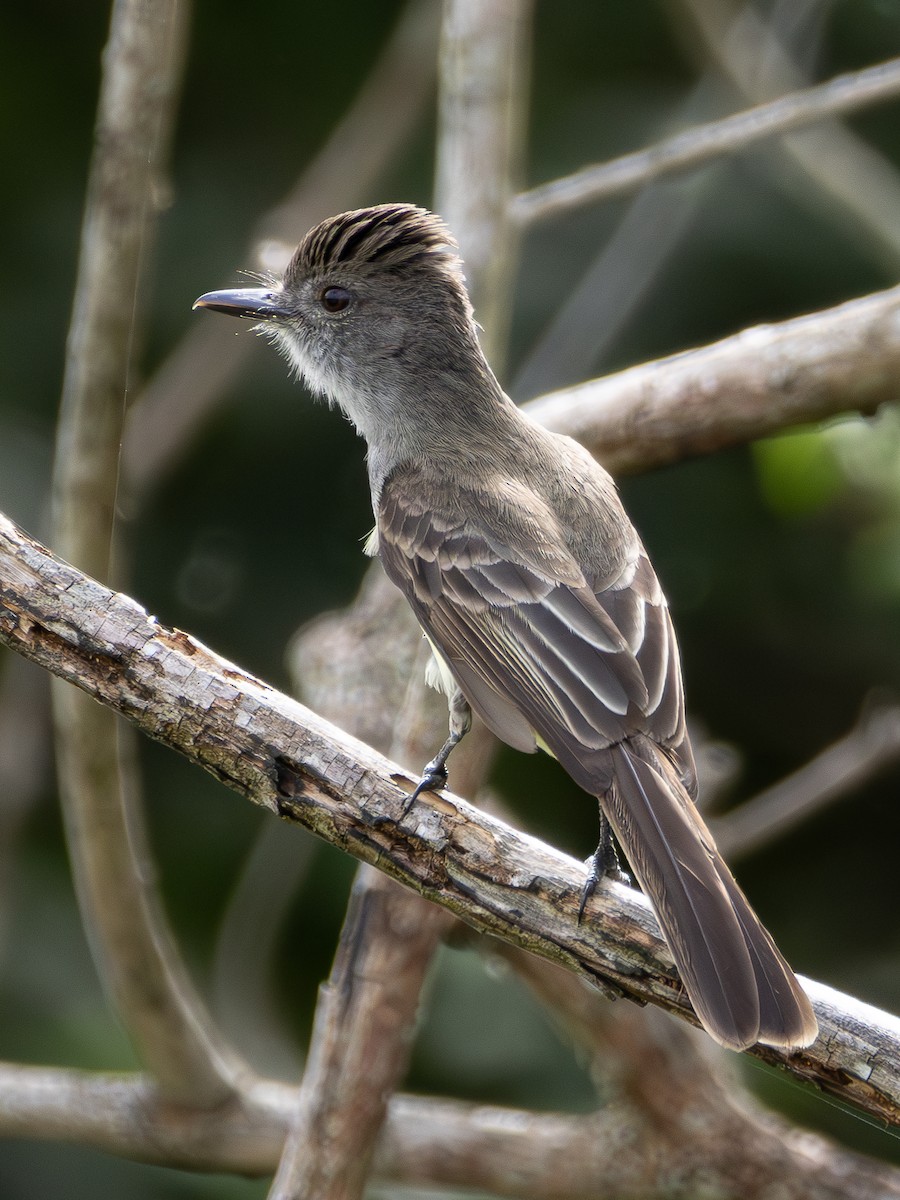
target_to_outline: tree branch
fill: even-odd
[[[403,770],[306,709],[223,660],[184,633],[161,626],[131,600],[104,587],[54,557],[4,517],[0,521],[0,641],[78,686],[256,803],[295,822],[456,913],[469,924],[565,966],[595,985],[654,1004],[690,1020],[691,1013],[648,904],[638,893],[615,883],[603,886],[591,902],[588,922],[577,923],[578,902],[585,876],[584,866],[446,793],[402,813],[412,782]],[[820,1036],[812,1048],[791,1054],[757,1047],[752,1053],[892,1124],[900,1124],[900,1020],[818,984],[806,982],[820,1024]]]
[[[855,792],[874,775],[900,756],[900,705],[876,700],[866,705],[853,729],[827,747],[796,771],[711,822],[718,846],[728,860],[749,853],[778,838],[828,805]]]
[[[833,117],[801,133],[786,137],[779,145],[806,177],[800,187],[794,186],[791,172],[777,171],[775,178],[808,208],[812,202],[818,212],[837,213],[843,237],[852,231],[865,243],[873,260],[886,270],[887,278],[895,277],[900,257],[900,186],[897,170],[882,154]],[[745,101],[758,104],[797,86],[802,76],[791,56],[756,6],[720,0],[679,0],[679,7],[690,17],[693,27],[712,58]]]
[[[426,903],[377,872],[367,869],[359,871],[330,980],[320,993],[298,1118],[291,1130],[270,1195],[275,1200],[315,1196],[324,1200],[352,1200],[365,1192],[369,1166],[387,1111],[388,1098],[399,1088],[407,1070],[422,990],[433,955],[453,923],[450,914]],[[444,5],[440,61],[440,132],[436,188],[439,207],[459,236],[478,303],[491,313],[493,354],[498,355],[505,340],[508,284],[514,264],[507,205],[522,154],[531,4],[522,0],[454,0]],[[406,702],[392,706],[401,718],[393,730],[383,730],[378,744],[404,761],[429,759],[447,724],[444,704],[437,722],[433,706],[426,702],[423,669],[403,678]],[[335,664],[317,692],[334,713]],[[337,714],[339,725],[352,729],[361,722],[353,704]],[[457,786],[473,763],[472,742],[453,776]],[[402,627],[416,655],[421,653],[421,638],[412,637],[408,610]],[[351,679],[372,668],[361,655],[348,666]],[[386,607],[390,613],[402,599],[396,592]],[[387,702],[382,690],[379,709]]]
[[[710,346],[649,363],[543,396],[523,406],[540,423],[581,440],[615,475],[643,470],[776,433],[793,425],[813,422],[852,412],[869,413],[900,396],[900,288],[895,288],[778,324],[750,328]]]
[[[119,458],[141,263],[155,224],[151,197],[159,186],[174,117],[184,46],[186,6],[173,0],[121,0],[115,4],[104,66],[58,430],[53,490],[55,534],[65,556],[102,578],[109,578]],[[184,969],[153,885],[128,729],[79,694],[56,685],[53,694],[59,784],[78,899],[98,968],[142,1059],[171,1099],[220,1102],[240,1068],[221,1042]]]
[[[440,58],[439,135],[434,204],[459,239],[473,303],[484,331],[481,341],[489,361],[499,370],[505,358],[512,309],[510,289],[517,262],[517,232],[510,218],[510,201],[521,179],[527,109],[533,0],[455,0],[445,5]]]
[[[365,1194],[371,1163],[391,1099],[407,1070],[425,976],[434,953],[450,923],[449,915],[370,868],[362,868],[357,876],[330,980],[320,990],[310,1048],[297,1108],[269,1196],[271,1200],[351,1198]]]
[[[594,165],[526,191],[514,199],[512,217],[523,226],[638,189],[667,176],[699,166],[746,149],[761,140],[798,129],[831,116],[851,113],[861,108],[896,97],[900,92],[900,59],[892,59],[874,66],[838,76],[822,84],[798,90],[718,120],[699,124],[644,149],[601,164]]]
[[[699,1186],[727,1198],[776,1193],[785,1200],[896,1200],[900,1193],[895,1171],[807,1132],[797,1135],[781,1122],[757,1121],[738,1141],[719,1140],[712,1163],[701,1161],[696,1148],[708,1141],[692,1126],[693,1110],[670,1114],[670,1135],[657,1154],[622,1154],[622,1147],[644,1133],[631,1106],[613,1105],[589,1115],[537,1114],[498,1107],[400,1095],[392,1098],[375,1162],[375,1176],[408,1186],[474,1188],[521,1200],[619,1200],[620,1196],[659,1195],[663,1185],[670,1200],[695,1200]],[[0,1064],[0,1134],[80,1144],[146,1162],[187,1169],[261,1175],[273,1170],[296,1102],[296,1089],[268,1080],[222,1108],[206,1112],[188,1109],[173,1112],[148,1078]],[[734,1134],[723,1122],[718,1131]]]

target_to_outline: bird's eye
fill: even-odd
[[[352,301],[352,295],[347,289],[337,286],[331,286],[324,289],[320,294],[320,302],[325,311],[332,314],[339,313],[347,309]]]

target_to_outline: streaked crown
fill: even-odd
[[[357,271],[399,272],[416,263],[428,262],[458,283],[462,282],[461,264],[455,239],[441,219],[427,210],[407,204],[387,204],[347,212],[331,217],[310,230],[299,245],[285,273],[286,286],[301,278],[323,274],[343,267]]]

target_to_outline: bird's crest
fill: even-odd
[[[427,210],[407,204],[388,204],[343,213],[324,221],[309,231],[298,247],[286,272],[286,283],[294,278],[324,273],[343,266],[358,270],[371,266],[381,271],[398,271],[415,262],[429,261],[457,281],[461,281],[461,265],[456,241],[441,219]]]

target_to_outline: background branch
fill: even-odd
[[[779,182],[808,207],[832,210],[832,219],[839,218],[842,229],[852,227],[878,262],[890,261],[895,274],[900,256],[900,179],[895,168],[875,148],[859,139],[839,121],[832,119],[816,128],[784,138],[783,150],[806,179],[806,186],[793,186],[791,172],[776,172]],[[680,0],[680,6],[725,76],[746,101],[759,104],[802,83],[802,76],[773,27],[762,19],[753,5],[715,0]]]
[[[648,178],[634,198],[630,199],[614,230],[526,356],[515,377],[513,392],[521,400],[591,376],[615,355],[615,349],[635,333],[641,311],[650,304],[681,249],[697,240],[698,231],[708,226],[725,171],[696,173],[686,182],[668,180],[664,171],[658,179]],[[729,104],[723,97],[721,72],[713,55],[700,56],[697,80],[669,111],[662,127],[685,126],[687,139],[699,128],[715,139],[717,124],[708,122],[711,116],[718,117]],[[811,63],[817,39],[807,36],[804,47],[806,61]],[[729,37],[740,23],[740,14],[726,24]],[[754,70],[754,51],[745,54],[748,71]],[[760,70],[766,69],[761,46],[757,55]],[[792,84],[797,88],[803,81],[797,74]],[[725,142],[736,132],[726,129]]]
[[[114,7],[104,69],[58,431],[53,493],[55,537],[64,555],[100,578],[109,578],[121,435],[130,361],[137,328],[137,298],[142,257],[147,251],[155,216],[151,196],[160,190],[184,55],[186,6],[174,0],[121,0]],[[237,1065],[222,1046],[180,960],[155,889],[140,806],[130,730],[119,728],[114,715],[71,689],[56,684],[53,694],[58,773],[73,872],[83,917],[101,975],[142,1058],[171,1099],[219,1102],[229,1091]]]
[[[622,1155],[622,1145],[635,1135],[635,1112],[617,1105],[588,1116],[530,1113],[501,1107],[402,1095],[392,1097],[375,1164],[377,1177],[420,1187],[473,1187],[524,1200],[608,1200],[625,1195],[653,1194],[662,1185],[670,1200],[696,1200],[698,1180],[717,1186],[721,1195],[743,1200],[773,1187],[788,1200],[894,1200],[900,1193],[894,1173],[862,1156],[836,1148],[808,1132],[799,1138],[782,1123],[757,1116],[755,1129],[742,1128],[737,1146],[718,1140],[719,1161],[698,1171],[697,1149],[709,1149],[707,1136],[699,1140],[695,1123],[688,1136],[676,1140],[679,1114],[672,1114],[664,1157]],[[139,1076],[124,1077],[55,1069],[0,1065],[0,1129],[6,1134],[66,1141],[150,1162],[196,1170],[265,1174],[273,1169],[297,1098],[294,1089],[270,1082],[220,1111],[185,1110],[176,1117],[162,1105],[152,1081]],[[761,1160],[755,1150],[763,1145],[770,1158]],[[724,1121],[708,1134],[727,1132]],[[655,1130],[641,1130],[653,1139]]]
[[[137,274],[128,253],[89,302],[110,300],[108,340],[71,342],[68,390],[83,369],[94,371],[101,407],[84,409],[77,441],[112,464],[126,388],[161,361],[130,417],[118,494],[110,472],[83,481],[115,501],[133,580],[118,586],[269,678],[282,679],[281,646],[297,621],[347,600],[362,572],[354,541],[370,517],[351,433],[311,404],[252,336],[203,321],[181,340],[190,299],[241,266],[277,271],[309,223],[353,205],[403,197],[438,209],[458,235],[495,366],[512,317],[511,378],[544,372],[521,396],[656,355],[648,370],[592,382],[602,408],[549,396],[550,414],[622,473],[896,398],[896,313],[891,292],[667,360],[668,351],[885,286],[893,255],[890,109],[868,109],[849,133],[819,107],[856,103],[880,68],[846,72],[876,55],[900,54],[897,14],[811,0],[772,0],[762,24],[753,5],[716,4],[709,41],[684,28],[679,6],[535,6],[534,75],[528,80],[530,2],[397,0],[345,14],[310,5],[278,22],[201,6],[171,182],[159,175],[167,137],[145,138],[131,101],[167,122],[178,71],[162,71],[147,95],[120,87],[105,149],[133,172],[108,243],[143,224],[142,259],[149,262],[150,210],[177,197],[161,228],[147,328],[130,320]],[[44,560],[58,589],[26,599],[37,549],[24,540],[0,568],[0,628],[38,657],[83,653],[68,669],[292,822],[292,830],[222,793],[183,762],[134,739],[152,784],[152,853],[119,862],[163,883],[180,949],[229,1015],[225,1049],[166,939],[156,949],[187,1018],[187,1057],[179,1064],[177,1021],[166,1079],[0,1066],[0,1134],[51,1139],[193,1170],[271,1172],[292,1126],[276,1189],[345,1198],[366,1186],[484,1190],[512,1197],[694,1196],[896,1197],[898,1174],[761,1110],[749,1093],[887,1158],[894,1142],[791,1084],[800,1073],[893,1120],[897,1112],[895,1019],[811,984],[830,1040],[783,1071],[736,1072],[737,1061],[653,1006],[683,1001],[647,910],[631,893],[605,889],[589,931],[571,925],[570,899],[584,875],[577,863],[517,834],[480,787],[495,744],[482,730],[466,740],[451,781],[493,821],[449,795],[424,803],[397,829],[397,802],[445,732],[445,703],[420,685],[425,649],[401,598],[376,571],[350,608],[319,617],[295,639],[292,666],[308,705],[390,757],[391,765],[135,607]],[[874,725],[821,750],[853,721],[863,697],[900,671],[896,569],[900,424],[892,411],[821,434],[811,429],[622,485],[675,606],[697,719],[733,747],[753,788],[783,779],[750,835],[778,827],[786,799],[804,828],[746,866],[746,885],[793,962],[893,1008],[891,922],[862,921],[846,859],[867,862],[866,911],[894,911],[890,779],[869,778],[894,734]],[[64,314],[94,96],[102,14],[60,15],[62,54],[25,6],[7,20],[9,129],[31,134],[4,147],[18,184],[10,193],[0,403],[0,508],[40,531]],[[0,1055],[133,1069],[133,1059],[101,1002],[77,929],[46,776],[41,671],[0,646],[0,831],[4,958]],[[513,204],[526,126],[530,178],[547,179],[643,145],[651,150],[611,163],[612,178],[652,182],[629,204],[577,205],[530,236],[520,264]],[[516,799],[516,819],[556,845],[586,848],[594,814],[547,759],[500,754],[491,785]],[[57,1155],[88,1175],[90,1154],[4,1146],[3,1194],[52,1193]],[[157,1195],[159,1176],[104,1159],[88,1189]],[[321,1001],[346,890],[347,864],[307,827],[413,884],[363,864]],[[739,141],[804,110],[818,126],[724,159]],[[859,819],[811,818],[834,792],[834,751]],[[399,1087],[499,1098],[531,1111],[403,1097]],[[439,137],[429,137],[440,12],[444,11]],[[86,227],[82,282],[114,261]],[[147,636],[113,647],[107,636],[127,610]],[[300,1090],[253,1074],[236,1056],[291,1082],[307,1057]],[[673,180],[680,154],[717,166]],[[602,989],[651,997],[650,1007],[610,1002]],[[209,1186],[184,1175],[163,1185],[194,1196]],[[154,982],[154,961],[132,956],[140,987]],[[270,207],[304,158],[310,163],[283,203]],[[166,50],[161,24],[136,64]],[[40,95],[16,85],[16,71],[43,79]],[[104,562],[110,539],[105,518],[92,544]],[[428,903],[412,887],[444,895],[452,909]],[[555,1114],[563,1106],[600,1107],[587,1117]],[[256,1196],[260,1185],[231,1179],[229,1189]],[[133,337],[129,369],[116,321]],[[66,604],[94,614],[67,625]],[[708,118],[761,102],[721,124]],[[128,954],[128,902],[119,939]],[[235,375],[254,356],[253,380]]]
[[[753,851],[784,834],[830,803],[852,794],[877,772],[896,760],[900,752],[900,706],[872,698],[863,710],[855,727],[798,770],[715,820],[713,826],[717,843],[725,856],[730,859]]]
[[[523,226],[559,215],[583,205],[596,203],[648,185],[674,173],[708,164],[725,155],[737,153],[765,139],[835,115],[848,114],[860,108],[892,98],[900,94],[900,59],[893,59],[865,69],[844,74],[821,84],[795,91],[727,117],[701,123],[643,149],[576,172],[525,191],[515,198],[512,211],[514,219]]]
[[[898,398],[900,371],[900,287],[782,323],[752,328],[707,347],[635,367],[616,374],[542,396],[525,406],[535,420],[584,442],[614,475],[642,470],[772,434],[789,427],[853,412],[868,413]]]
[[[446,4],[441,43],[439,133],[434,205],[458,237],[474,306],[483,329],[482,344],[489,361],[500,372],[505,360],[512,314],[511,285],[517,266],[517,232],[510,218],[510,202],[520,181],[524,156],[530,67],[532,0],[453,0]]]

